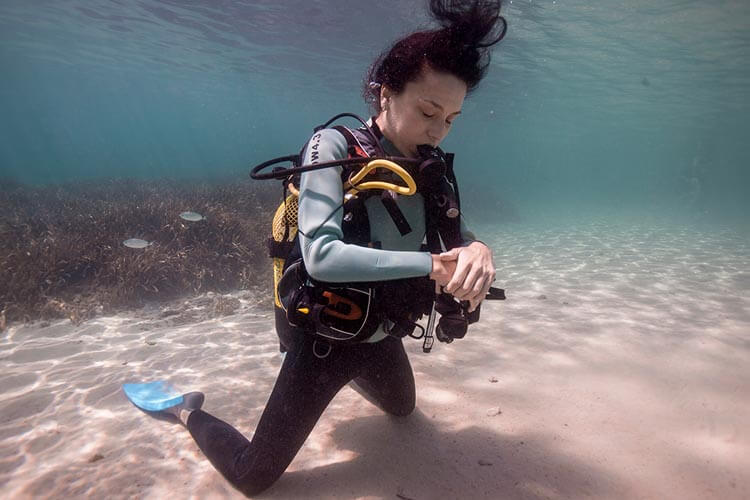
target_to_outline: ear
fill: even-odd
[[[380,95],[380,105],[381,109],[385,109],[386,105],[386,102],[390,99],[393,94],[393,93],[389,87],[385,85],[384,84],[381,88]]]

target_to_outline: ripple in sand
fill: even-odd
[[[89,406],[100,408],[109,408],[116,407],[122,403],[122,396],[121,381],[118,380],[117,382],[93,387],[86,395],[83,400],[83,403]]]
[[[45,435],[37,437],[28,442],[24,449],[26,453],[34,454],[47,451],[62,440],[62,434],[57,431],[47,431]]]
[[[54,396],[48,392],[35,391],[14,399],[4,404],[0,416],[0,423],[6,423],[33,416],[38,414],[51,405],[54,400]]]
[[[39,378],[37,374],[33,373],[23,373],[21,374],[13,374],[0,377],[0,386],[6,394],[18,389],[21,389],[33,385]]]
[[[53,345],[41,346],[35,346],[16,350],[8,355],[5,359],[8,361],[20,364],[24,363],[48,360],[54,360],[64,358],[81,352],[86,347],[80,344],[66,342]]]
[[[8,437],[19,436],[28,432],[33,428],[27,424],[23,424],[21,425],[8,425],[10,426],[0,428],[0,441],[6,440]],[[3,456],[2,450],[0,450],[0,456]]]
[[[26,462],[26,458],[23,456],[16,456],[0,460],[0,474],[9,474],[11,473],[20,467]]]

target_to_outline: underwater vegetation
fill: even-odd
[[[267,283],[272,278],[265,246],[272,214],[278,204],[278,197],[249,181],[218,184],[162,181],[109,180],[39,187],[8,183],[0,187],[0,331],[10,322],[67,317],[77,323],[95,315],[208,292],[227,292]],[[147,245],[126,246],[122,242],[133,239],[143,240]]]

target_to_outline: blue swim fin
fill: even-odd
[[[177,390],[165,380],[143,383],[129,383],[123,384],[123,390],[128,398],[133,404],[142,409],[148,411],[160,411],[177,405],[182,403],[184,399],[182,393]]]

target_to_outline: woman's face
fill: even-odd
[[[385,85],[381,91],[381,111],[376,121],[384,135],[406,156],[417,157],[417,145],[428,144],[436,148],[449,132],[453,121],[460,113],[467,90],[467,85],[453,74],[434,71],[425,65],[419,78],[407,83],[403,91],[396,95]]]

